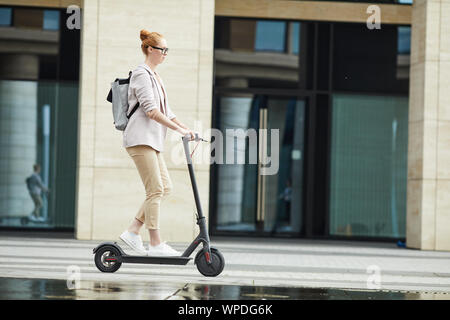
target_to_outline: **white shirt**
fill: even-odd
[[[157,75],[147,64],[143,63],[132,71],[128,92],[129,114],[136,104],[139,102],[139,106],[135,113],[131,116],[123,133],[123,147],[129,147],[139,145],[146,145],[150,146],[161,153],[164,149],[164,143],[167,131],[167,127],[148,117],[146,113],[159,107],[161,112],[170,119],[177,117],[171,110],[168,103],[168,99],[164,85],[160,76],[161,84],[157,79]]]

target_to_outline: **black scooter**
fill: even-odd
[[[190,256],[201,242],[203,245],[203,249],[198,251],[195,257],[194,262],[202,275],[210,277],[214,277],[218,275],[223,271],[225,264],[224,258],[217,248],[210,247],[210,240],[206,225],[205,218],[203,215],[200,202],[190,154],[188,144],[191,139],[190,135],[185,135],[182,139],[195,200],[197,211],[197,222],[200,230],[199,234],[181,256],[138,256],[126,254],[116,242],[106,242],[102,243],[92,250],[95,255],[94,260],[97,268],[103,272],[115,272],[121,267],[122,263],[164,264],[173,265],[185,265],[191,260]],[[195,141],[206,141],[195,134]]]

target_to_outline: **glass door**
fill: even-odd
[[[231,163],[215,164],[215,215],[213,230],[221,233],[235,232],[273,235],[280,234],[298,234],[302,231],[303,211],[303,173],[305,118],[305,100],[297,97],[280,97],[264,95],[223,95],[219,96],[218,106],[215,117],[215,127],[223,133],[223,158],[227,160],[227,152],[234,151],[233,158],[245,158],[245,163]],[[258,163],[250,163],[253,150],[257,150]],[[239,128],[247,135],[235,134]],[[256,140],[257,149],[254,144]]]

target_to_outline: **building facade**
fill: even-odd
[[[193,158],[203,211],[207,214],[211,235],[396,241],[406,239],[406,247],[428,250],[450,250],[450,161],[450,95],[445,89],[450,80],[450,40],[445,36],[450,26],[450,1],[444,0],[382,1],[206,0],[165,1],[159,0],[64,1],[0,0],[1,84],[2,158],[0,227],[26,229],[41,228],[73,230],[77,239],[116,239],[133,219],[145,196],[138,172],[122,145],[122,132],[114,130],[111,108],[105,97],[114,78],[123,78],[145,59],[140,49],[139,30],[144,29],[163,33],[171,50],[165,62],[158,67],[168,91],[171,107],[178,119],[208,137],[211,128],[220,130],[224,142],[234,142],[220,156],[247,160],[251,155],[250,130],[257,132],[258,153],[279,154],[279,164],[275,174],[261,175],[261,163],[209,163],[217,154],[217,137],[209,144],[200,144]],[[196,234],[195,203],[179,137],[169,130],[164,154],[174,186],[172,193],[162,204],[161,231],[166,241],[190,241]],[[25,219],[34,207],[24,183],[35,162],[41,164],[41,177],[51,190],[43,199],[42,222]],[[277,128],[278,151],[269,142],[276,136],[259,134]],[[245,135],[233,136],[240,129]]]

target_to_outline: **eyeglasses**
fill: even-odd
[[[155,49],[162,50],[160,51],[164,54],[167,54],[169,49],[170,48],[162,48],[154,46],[150,46]]]

